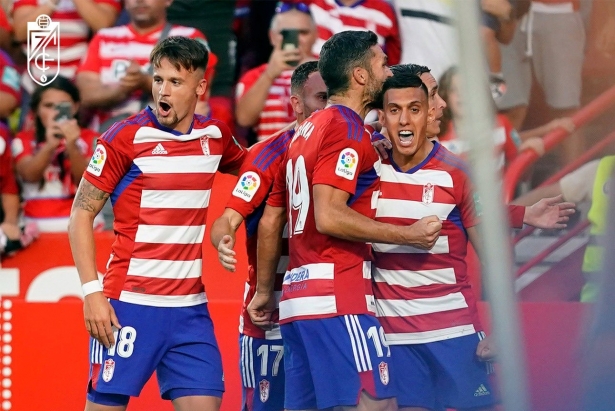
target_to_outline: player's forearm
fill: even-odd
[[[229,220],[223,215],[214,221],[211,230],[210,235],[210,239],[213,246],[217,249],[222,239],[226,235],[230,235],[233,239],[233,245],[235,242],[236,228],[232,227]]]
[[[4,219],[2,222],[14,224],[18,224],[19,218],[20,204],[20,200],[18,195],[14,194],[2,194],[2,206],[4,213]]]
[[[41,147],[38,152],[28,158],[24,158],[17,163],[16,168],[17,174],[24,180],[28,182],[38,182],[43,178],[44,172],[51,162],[53,155],[55,152],[55,148],[45,142]]]
[[[256,291],[262,294],[272,294],[274,290],[274,286],[278,263],[281,255],[283,230],[286,219],[284,208],[266,206],[263,216],[260,221],[258,229],[257,262],[257,284]]]
[[[95,258],[95,244],[93,228],[93,222],[95,215],[91,212],[78,208],[74,207],[71,213],[68,230],[69,240],[74,261],[82,284],[98,279]]]
[[[92,0],[73,0],[74,5],[82,19],[85,21],[94,33],[101,29],[112,26],[115,22],[118,14],[113,8],[113,7],[107,4],[99,4]]]
[[[273,80],[266,71],[265,71],[246,93],[237,100],[236,109],[236,115],[237,123],[243,127],[251,127],[258,123],[259,117],[263,109]]]
[[[89,159],[84,158],[83,155],[77,146],[76,142],[66,145],[70,164],[70,168],[72,179],[74,184],[78,185],[81,179],[89,161]]]

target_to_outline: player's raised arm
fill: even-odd
[[[115,343],[112,326],[121,327],[113,309],[103,294],[98,278],[95,259],[95,244],[93,228],[94,217],[101,211],[110,194],[102,191],[85,179],[82,179],[76,194],[71,212],[68,233],[72,253],[80,278],[84,293],[84,316],[86,328],[89,334],[108,348]]]

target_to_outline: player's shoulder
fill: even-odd
[[[217,119],[205,116],[199,114],[195,114],[193,124],[193,131],[197,130],[208,129],[208,135],[215,138],[220,138],[232,135],[229,126],[223,122]]]
[[[100,140],[110,143],[119,138],[121,140],[126,139],[133,140],[137,132],[141,127],[149,125],[153,123],[144,110],[123,120],[114,123],[100,135]]]
[[[433,162],[435,167],[450,174],[454,178],[469,178],[469,174],[470,170],[468,164],[459,156],[455,154],[437,142],[433,142],[436,145],[433,157]]]
[[[371,139],[371,134],[365,127],[363,119],[353,110],[348,107],[340,105],[333,105],[323,110],[322,123],[317,124],[320,126],[328,125],[331,127],[335,127],[338,131],[345,131],[347,139],[352,140],[361,141],[365,138],[369,140]],[[315,113],[311,116],[314,116],[319,113]]]
[[[275,160],[281,157],[286,153],[295,133],[295,129],[289,129],[277,133],[251,147],[246,157],[245,163],[249,162],[255,167],[264,171]]]

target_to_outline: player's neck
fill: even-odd
[[[341,105],[349,108],[356,112],[360,117],[364,120],[367,114],[370,110],[367,103],[357,99],[356,97],[345,95],[336,95],[334,96],[330,96],[328,100],[327,105]]]
[[[153,32],[162,27],[166,24],[166,20],[162,20],[138,23],[131,20],[130,24],[135,32],[141,35]]]
[[[412,169],[422,163],[429,155],[434,147],[433,143],[428,139],[419,150],[412,155],[405,155],[401,153],[393,146],[392,152],[392,156],[393,160],[397,166],[401,171],[406,172]]]

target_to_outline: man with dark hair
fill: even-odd
[[[69,227],[70,244],[83,288],[85,325],[90,336],[90,376],[85,411],[125,410],[131,395],[136,397],[156,370],[162,398],[172,401],[176,410],[219,410],[224,387],[221,358],[207,306],[207,300],[202,280],[202,243],[211,189],[216,172],[235,173],[241,165],[246,153],[236,142],[225,124],[194,114],[198,99],[207,91],[204,76],[209,54],[201,42],[184,37],[171,37],[157,44],[149,57],[154,69],[152,90],[155,106],[115,124],[101,136],[75,196]],[[114,208],[116,236],[102,286],[97,277],[92,221],[110,196]]]
[[[258,224],[263,208],[288,147],[297,127],[313,112],[324,108],[326,104],[326,87],[319,73],[316,60],[298,65],[291,78],[291,102],[298,121],[263,141],[252,146],[240,171],[240,177],[224,212],[214,223],[211,230],[211,242],[218,249],[220,263],[228,270],[234,272],[236,262],[234,249],[235,241],[235,233],[245,219],[247,236],[246,245],[249,265],[245,296],[239,325],[240,339],[240,365],[243,389],[243,409],[250,411],[282,411],[284,407],[284,380],[285,376],[283,359],[284,351],[276,312],[274,316],[275,323],[271,330],[263,330],[252,323],[246,309],[255,292],[256,282]],[[285,264],[280,264],[277,274],[275,289],[276,295],[281,293],[282,278],[286,268]],[[288,259],[287,243],[282,254]]]
[[[275,307],[275,274],[280,254],[283,228],[288,219],[289,264],[283,280],[279,314],[285,353],[286,387],[285,409],[290,410],[324,409],[338,406],[364,409],[395,410],[395,393],[390,378],[390,351],[376,317],[371,281],[370,247],[367,242],[395,243],[430,249],[438,237],[440,223],[436,216],[427,217],[412,226],[402,227],[374,221],[375,207],[378,197],[380,160],[371,144],[369,132],[364,127],[364,119],[390,72],[385,54],[377,44],[377,36],[371,31],[345,31],[334,35],[323,46],[318,67],[328,90],[328,107],[315,113],[300,125],[292,141],[259,224],[257,283],[255,296],[247,309],[253,323],[265,328],[272,327]]]

